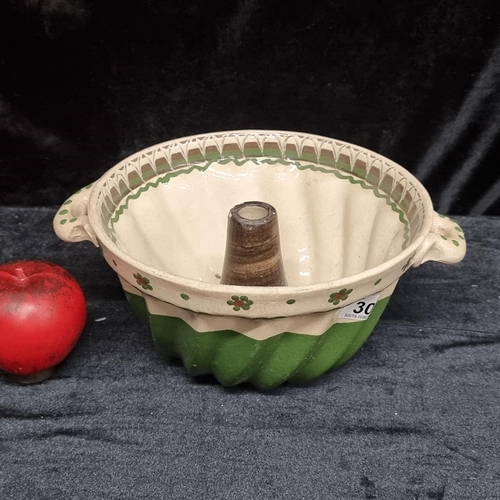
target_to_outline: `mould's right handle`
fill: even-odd
[[[92,242],[97,247],[98,243],[95,233],[88,220],[88,205],[91,192],[92,184],[90,184],[67,199],[59,209],[53,221],[54,230],[57,236],[62,240],[68,242],[78,242],[87,240]]]
[[[463,231],[459,225],[451,219],[434,211],[434,217],[429,234],[415,254],[411,262],[412,266],[416,267],[425,262],[431,260],[449,264],[459,263],[464,257],[466,252],[466,243]]]

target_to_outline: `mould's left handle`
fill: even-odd
[[[64,202],[55,215],[53,222],[54,231],[59,238],[64,241],[73,243],[87,240],[92,242],[95,246],[99,245],[94,231],[89,222],[88,215],[88,205],[91,193],[92,183],[74,194]]]

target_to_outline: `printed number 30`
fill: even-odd
[[[374,305],[375,307],[375,302],[371,302],[367,303],[363,301],[359,301],[357,302],[358,308],[354,309],[352,313],[359,314],[363,314],[368,316],[372,312]]]

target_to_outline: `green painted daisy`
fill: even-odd
[[[354,289],[348,289],[344,288],[338,292],[334,293],[331,294],[329,299],[328,302],[330,302],[334,305],[338,305],[341,301],[345,301],[353,290]]]
[[[153,290],[153,288],[150,284],[150,280],[139,273],[132,274],[136,280],[137,284],[141,286],[143,289],[148,290]]]
[[[251,301],[247,296],[238,296],[234,295],[227,302],[228,305],[232,306],[234,311],[238,311],[241,309],[245,310],[249,310],[251,306],[253,303],[252,299]]]

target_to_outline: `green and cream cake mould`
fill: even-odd
[[[458,263],[466,253],[464,233],[453,220],[435,213],[427,191],[409,172],[383,156],[354,145],[329,138],[293,132],[243,130],[200,135],[170,141],[147,148],[118,163],[94,183],[80,190],[63,203],[54,220],[54,229],[62,240],[72,242],[88,240],[100,247],[108,264],[116,271],[131,306],[150,327],[157,346],[168,356],[180,357],[190,375],[214,374],[224,386],[247,382],[266,389],[285,382],[305,383],[346,362],[368,338],[387,304],[400,276],[410,267],[431,260],[447,263]],[[281,247],[287,286],[258,287],[220,284],[226,241],[227,214],[232,207],[250,199],[272,204],[279,214]]]

